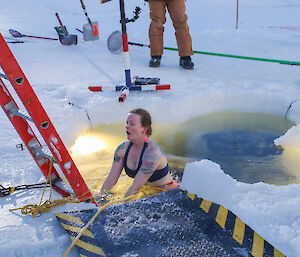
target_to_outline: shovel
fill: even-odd
[[[83,10],[88,21],[88,23],[83,25],[83,37],[85,41],[90,41],[97,40],[99,39],[98,22],[92,22],[90,19],[86,10],[86,8],[82,0],[80,0],[82,7]]]
[[[55,13],[56,16],[58,20],[60,25],[63,32],[63,34],[59,34],[59,38],[60,42],[64,45],[76,45],[78,41],[77,36],[78,35],[73,34],[69,34],[66,29],[64,25],[62,23],[59,17],[58,13]]]

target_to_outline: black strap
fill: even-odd
[[[131,148],[133,144],[134,143],[130,142],[125,154],[124,159],[124,166],[127,166],[127,160],[130,148]]]
[[[134,171],[138,171],[140,168],[142,164],[142,157],[148,145],[148,143],[144,142],[144,144],[140,157],[138,166],[136,170]],[[133,144],[134,143],[130,142],[125,154],[124,159],[124,167],[127,167],[129,169],[127,166],[127,160],[130,148],[131,148]]]

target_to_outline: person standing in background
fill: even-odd
[[[191,59],[191,55],[193,55],[192,46],[192,42],[187,21],[186,8],[185,4],[185,0],[146,0],[149,4],[151,21],[149,29],[150,48],[150,52],[151,58],[149,64],[150,67],[160,67],[161,58],[163,53],[163,39],[164,25],[166,21],[166,9],[168,9],[169,14],[172,20],[175,30],[175,34],[180,57],[179,64],[182,68],[187,69],[194,69],[194,64]]]

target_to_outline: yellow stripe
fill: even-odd
[[[274,257],[285,257],[285,255],[280,252],[280,251],[275,248],[274,249]]]
[[[244,237],[245,229],[245,223],[241,221],[238,217],[236,217],[235,224],[234,228],[233,237],[236,241],[242,245]]]
[[[81,220],[82,219],[77,218],[77,217],[66,214],[56,213],[58,214],[55,214],[57,217],[63,219],[77,224],[81,226],[85,225],[84,224]]]
[[[208,213],[211,205],[212,203],[212,202],[205,200],[203,200],[200,206],[206,213]]]
[[[88,256],[84,255],[80,254],[80,257],[86,257]]]
[[[67,230],[74,232],[78,234],[81,232],[82,228],[80,227],[75,227],[62,223],[60,224]],[[87,231],[86,229],[83,233],[83,235],[89,236],[87,237],[95,238],[91,231],[87,229]]]
[[[86,250],[99,255],[102,256],[106,256],[102,249],[102,248],[99,247],[85,242],[81,240],[78,240],[75,244],[80,247]],[[71,236],[69,237],[74,241],[75,238]]]
[[[252,251],[252,255],[255,257],[261,257],[263,256],[264,244],[264,239],[255,232],[254,233],[253,242]]]
[[[196,196],[196,194],[193,194],[193,195],[188,192],[187,191],[187,195],[190,199],[194,200]]]
[[[224,229],[227,218],[228,213],[228,209],[226,209],[222,206],[220,206],[218,210],[218,212],[216,218],[216,222]]]

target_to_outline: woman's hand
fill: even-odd
[[[109,191],[117,182],[119,178],[123,168],[123,158],[124,154],[123,153],[125,145],[125,142],[124,142],[118,146],[115,152],[114,157],[113,163],[109,174],[102,186],[101,190],[101,194],[103,191],[103,193]]]

